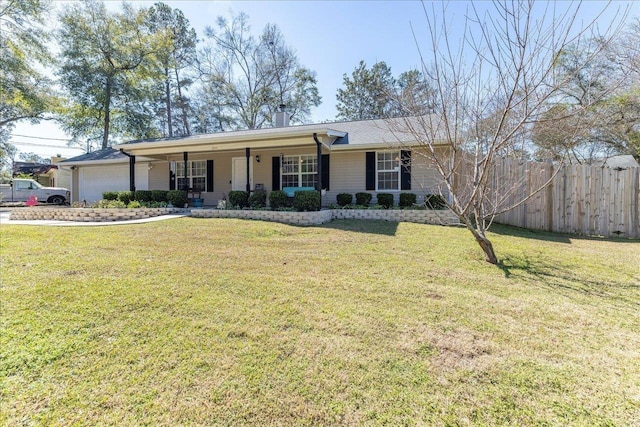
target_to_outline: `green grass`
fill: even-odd
[[[137,225],[77,228],[1,226],[0,425],[638,425],[640,414],[640,242],[577,238],[498,227],[490,234],[502,263],[499,267],[488,264],[466,230],[404,223],[337,221],[323,227],[295,227],[262,221],[182,219]]]

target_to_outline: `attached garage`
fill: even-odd
[[[72,172],[71,202],[79,202],[86,200],[89,204],[102,199],[102,193],[106,191],[125,191],[130,190],[130,158],[117,150],[109,148],[90,153],[59,162],[59,166]],[[149,190],[149,171],[151,167],[150,159],[139,156],[135,161],[135,190]]]
[[[130,186],[129,179],[129,164],[117,165],[112,164],[108,166],[89,166],[79,167],[78,194],[78,199],[93,202],[102,199],[102,193],[106,191],[124,191],[129,190]],[[147,163],[135,165],[135,185],[137,190],[148,190],[148,172],[149,168]]]

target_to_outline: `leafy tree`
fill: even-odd
[[[394,91],[396,82],[392,75],[391,70],[385,62],[378,62],[368,69],[365,61],[361,61],[352,73],[351,78],[344,74],[343,79],[344,89],[338,89],[337,98],[338,102],[336,107],[338,112],[338,118],[345,120],[362,120],[380,118],[389,116],[392,110],[392,106],[390,100]]]
[[[233,129],[236,127],[233,111],[226,108],[224,91],[225,83],[220,79],[216,79],[212,76],[206,79],[207,83],[201,86],[194,95],[193,99],[192,108],[193,119],[192,120],[194,133],[210,133]]]
[[[33,152],[29,152],[31,153],[20,153],[19,156],[20,160],[24,161],[25,162],[34,163],[47,164],[51,163],[51,160],[43,157]]]
[[[559,53],[555,68],[556,76],[567,83],[556,99],[552,100],[547,110],[534,125],[533,139],[538,149],[536,157],[559,159],[566,155],[573,160],[590,162],[596,158],[617,154],[632,154],[640,159],[640,89],[638,65],[638,50],[637,43],[640,39],[637,25],[631,25],[629,29],[606,46],[601,39],[588,39],[573,44]],[[589,65],[579,66],[587,61]]]
[[[403,116],[409,114],[426,114],[435,110],[435,104],[434,90],[428,82],[423,73],[417,70],[410,70],[401,73],[396,82],[395,92],[392,100],[395,104],[393,114],[397,116]]]
[[[308,116],[311,108],[320,104],[315,73],[301,66],[294,51],[285,42],[282,34],[277,26],[269,24],[265,27],[259,38],[252,36],[247,14],[240,13],[229,21],[222,17],[218,17],[216,29],[209,27],[205,31],[210,44],[200,51],[199,60],[202,79],[202,92],[204,98],[199,107],[199,127],[219,129],[240,128],[256,129],[272,124],[272,116],[280,104],[285,104],[291,116],[291,122],[304,122]]]
[[[614,85],[618,83],[613,89],[611,94],[601,108],[604,120],[599,123],[598,131],[602,140],[606,142],[619,153],[634,155],[636,159],[640,160],[640,18],[635,18],[629,25],[626,31],[622,32],[610,46],[607,50],[609,59],[613,61],[619,69],[618,74],[621,78],[608,80],[609,84]]]
[[[10,178],[12,174],[13,166],[16,155],[17,157],[18,149],[14,145],[7,142],[8,137],[3,140],[0,138],[0,178]],[[0,136],[4,132],[2,127],[0,129]]]
[[[401,73],[398,79],[394,78],[390,69],[385,62],[378,62],[368,69],[364,61],[361,61],[349,77],[343,74],[343,88],[338,89],[337,96],[337,104],[338,118],[344,120],[362,120],[401,116],[409,114],[426,114],[434,109],[434,92],[422,72],[415,70],[411,70]]]
[[[49,10],[49,2],[44,0],[1,0],[0,5],[0,85],[0,129],[10,129],[17,121],[26,119],[35,122],[41,119],[54,108],[56,100],[52,91],[52,82],[40,70],[40,66],[50,65],[52,60],[46,45],[50,35],[44,29]]]
[[[90,141],[99,141],[101,148],[109,147],[112,137],[144,138],[158,135],[151,124],[152,114],[147,97],[153,88],[153,73],[145,61],[153,52],[154,42],[145,24],[146,18],[145,10],[136,10],[124,2],[122,12],[109,13],[103,3],[95,0],[87,0],[80,4],[71,4],[60,15],[61,27],[57,37],[61,50],[62,67],[59,72],[61,84],[65,88],[70,101],[63,115],[64,128],[76,139],[85,138]]]
[[[151,33],[155,35],[156,46],[153,65],[159,68],[158,73],[163,75],[163,89],[160,104],[161,108],[156,107],[156,115],[161,116],[166,125],[162,126],[164,133],[170,137],[177,135],[191,135],[189,120],[190,104],[186,92],[193,82],[186,72],[187,68],[194,65],[196,57],[197,34],[179,9],[174,9],[163,3],[156,3],[149,9],[147,17],[147,24]],[[179,113],[174,112],[174,106],[178,109]]]

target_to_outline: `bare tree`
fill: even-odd
[[[198,116],[209,117],[206,121],[199,120],[197,128],[209,127],[258,129],[271,124],[273,113],[280,104],[286,104],[292,123],[303,123],[310,113],[310,109],[319,105],[322,98],[318,95],[316,76],[314,72],[300,65],[296,52],[285,43],[284,37],[276,25],[267,24],[258,39],[252,35],[248,15],[242,13],[228,20],[220,16],[217,21],[217,28],[207,27],[205,34],[210,43],[200,51],[199,65],[203,87],[201,93],[205,96],[199,107]]]
[[[581,28],[577,28],[579,4],[570,3],[497,0],[486,10],[481,10],[485,3],[471,3],[467,8],[464,30],[458,43],[448,22],[455,22],[447,11],[450,3],[443,2],[440,10],[424,7],[428,35],[428,54],[432,63],[428,63],[421,50],[423,73],[431,77],[435,93],[434,113],[405,119],[397,130],[412,133],[420,145],[413,153],[425,157],[437,170],[442,180],[439,190],[452,210],[471,233],[483,251],[486,261],[495,264],[499,263],[492,244],[486,233],[496,216],[514,208],[541,190],[544,186],[519,195],[516,203],[512,196],[521,190],[521,186],[493,173],[496,160],[522,151],[531,140],[532,124],[554,103],[571,76],[555,74],[555,64],[560,54],[568,47],[586,37],[599,16]],[[585,57],[576,71],[587,65],[593,57]],[[578,118],[582,110],[576,108],[571,113]]]

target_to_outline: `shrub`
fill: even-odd
[[[141,202],[136,200],[132,201],[127,205],[128,210],[129,209],[141,208],[142,206]]]
[[[352,194],[348,193],[340,193],[338,194],[337,195],[337,203],[338,205],[343,207],[352,203],[353,198]]]
[[[134,196],[133,192],[129,191],[121,191],[119,192],[118,193],[118,200],[122,202],[126,205],[128,205],[130,201],[134,199],[133,195]]]
[[[228,196],[231,207],[238,208],[243,208],[249,206],[249,193],[245,191],[231,191]]]
[[[410,207],[414,205],[416,203],[417,199],[416,195],[412,193],[400,193],[399,198],[399,205],[401,208]]]
[[[112,201],[118,200],[118,192],[112,191],[108,191],[102,193],[103,200]]]
[[[167,207],[167,202],[163,201],[153,201],[143,204],[147,207],[152,208],[163,208]]]
[[[387,209],[391,208],[394,204],[394,201],[393,194],[389,193],[378,193],[377,198],[378,204]]]
[[[368,206],[371,201],[372,197],[373,196],[369,193],[363,192],[359,192],[355,194],[356,198],[356,205],[364,206]]]
[[[167,202],[167,195],[168,191],[164,190],[151,190],[151,201],[156,202]]]
[[[267,200],[266,192],[262,190],[257,190],[253,192],[249,198],[249,206],[252,208],[264,208],[266,205],[266,198]]]
[[[128,207],[121,201],[117,200],[108,200],[105,199],[97,201],[90,206],[93,208],[106,208],[111,209],[124,208]]]
[[[140,202],[151,202],[152,200],[152,192],[148,190],[137,190],[134,192],[134,196],[133,200]]]
[[[167,194],[167,201],[175,207],[182,208],[188,201],[185,191],[181,190],[170,190]]]
[[[435,194],[427,194],[425,197],[425,203],[424,201],[425,206],[429,209],[438,210],[444,209],[446,206],[445,200],[443,196]]]
[[[308,211],[316,211],[320,210],[321,201],[320,200],[320,193],[316,191],[296,191],[294,194],[293,206],[295,210],[299,212]]]
[[[281,190],[272,191],[269,195],[269,201],[271,209],[276,210],[286,207],[288,198],[287,193]]]

